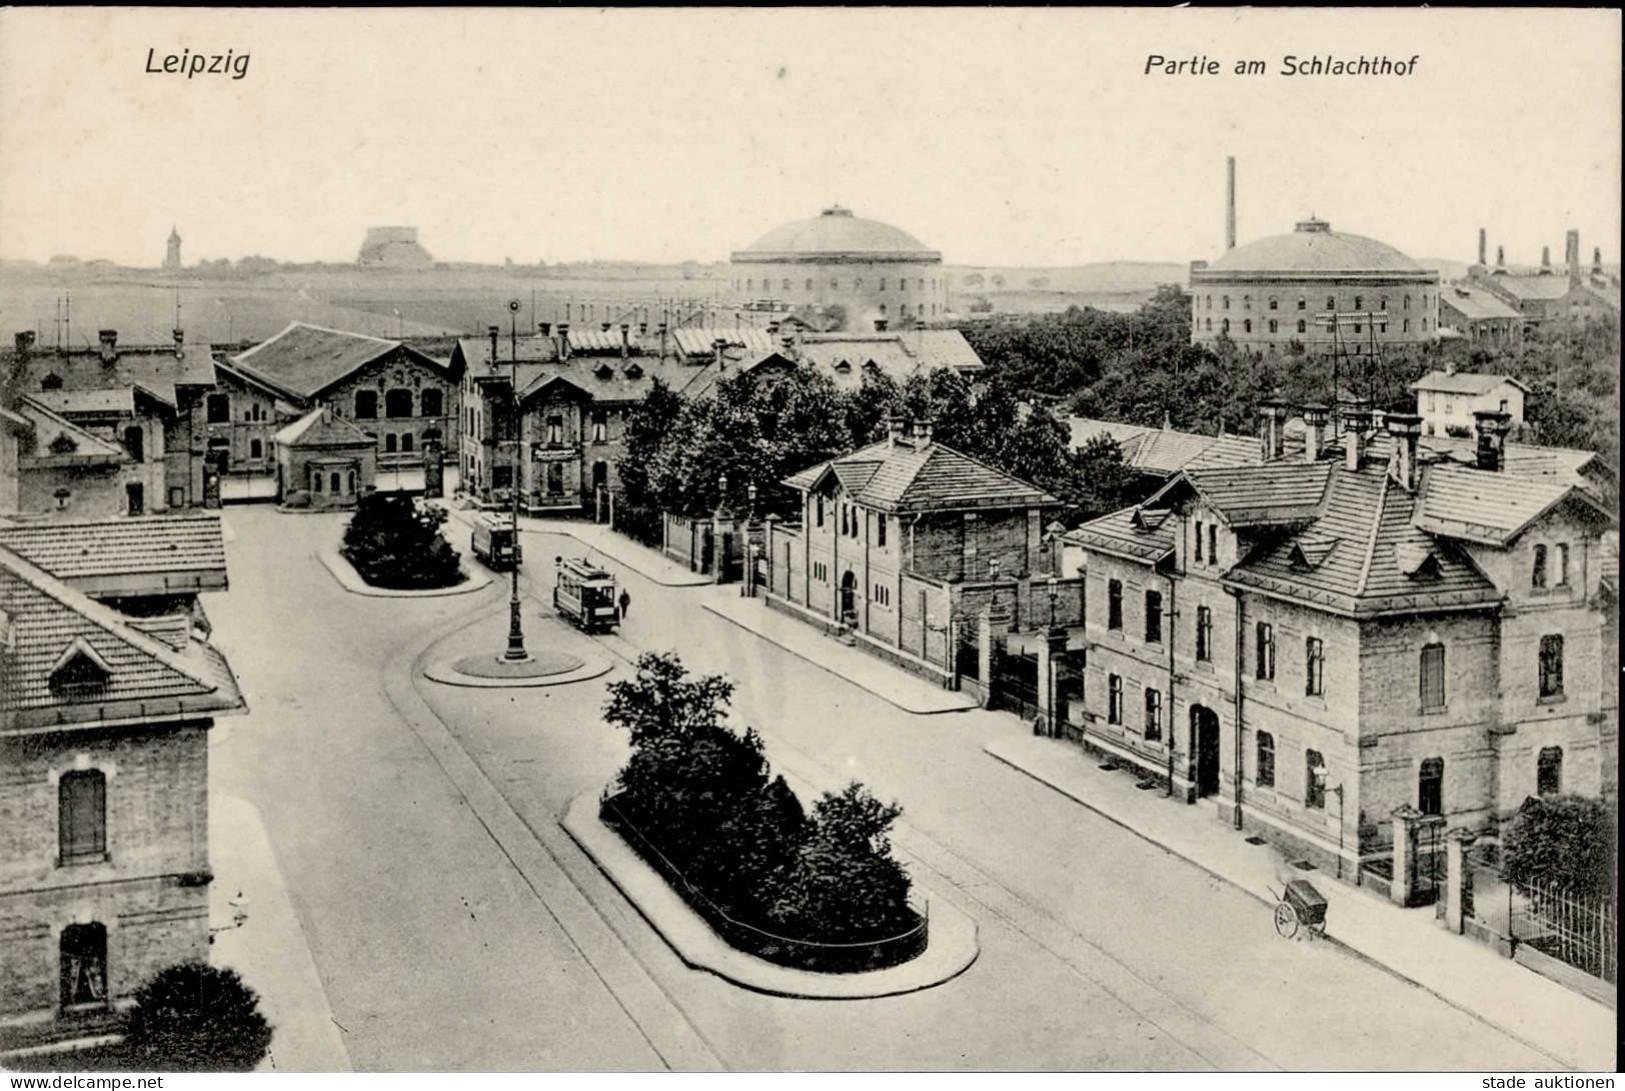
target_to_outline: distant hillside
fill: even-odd
[[[1020,267],[947,265],[951,286],[955,292],[984,293],[1046,291],[1065,293],[1108,294],[1150,292],[1162,283],[1185,283],[1189,266],[1176,263],[1125,261],[1114,261],[1075,266],[1053,267]]]

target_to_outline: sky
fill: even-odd
[[[439,261],[721,260],[781,223],[813,215],[833,202],[907,230],[956,264],[1065,265],[1120,259],[1186,262],[1222,251],[1225,156],[1237,157],[1240,241],[1284,232],[1313,211],[1336,229],[1380,238],[1417,257],[1472,259],[1481,225],[1514,262],[1537,262],[1542,244],[1561,262],[1565,229],[1613,262],[1621,231],[1620,13],[1576,10],[1190,10],[884,9],[639,11],[0,9],[0,257],[43,260],[56,253],[156,266],[172,223],[180,228],[186,261],[260,254],[288,261],[352,261],[368,225],[410,224]],[[1281,75],[1284,55],[1420,57],[1412,75],[1366,77]],[[169,53],[225,54],[250,56],[245,76],[149,73]],[[1219,76],[1144,74],[1150,55],[1218,59]],[[1265,75],[1232,75],[1237,59],[1264,60]]]

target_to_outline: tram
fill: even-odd
[[[512,516],[482,513],[474,520],[471,541],[473,554],[486,566],[495,570],[503,570],[520,566],[522,559],[522,552]]]
[[[584,631],[609,631],[619,625],[619,613],[616,598],[616,584],[613,575],[583,560],[556,558],[556,583],[554,591],[555,611]]]

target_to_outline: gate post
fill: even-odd
[[[1407,804],[1403,804],[1392,812],[1393,870],[1390,899],[1402,908],[1409,905],[1413,885],[1416,862],[1416,832],[1417,822],[1422,816],[1418,810]]]
[[[981,704],[984,708],[989,707],[992,689],[992,630],[990,608],[984,608],[977,618],[977,634],[978,674]]]
[[[1053,665],[1051,657],[1051,642],[1047,639],[1040,642],[1037,654],[1036,687],[1035,700],[1038,711],[1033,723],[1033,734],[1043,736],[1053,734],[1053,710],[1052,706],[1053,684]]]
[[[1452,934],[1461,934],[1467,909],[1466,902],[1470,895],[1472,876],[1466,865],[1466,853],[1477,839],[1477,834],[1467,828],[1459,827],[1448,832],[1446,850],[1447,876],[1444,925]]]

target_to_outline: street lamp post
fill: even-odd
[[[517,555],[519,540],[519,499],[521,447],[518,404],[516,339],[510,361],[510,425],[512,429],[513,454],[510,486],[514,540]],[[519,561],[516,555],[511,572],[510,623],[507,647],[503,657],[505,661],[518,662],[529,659],[524,643],[519,585]],[[511,328],[520,305],[518,300],[511,300],[509,304]]]

